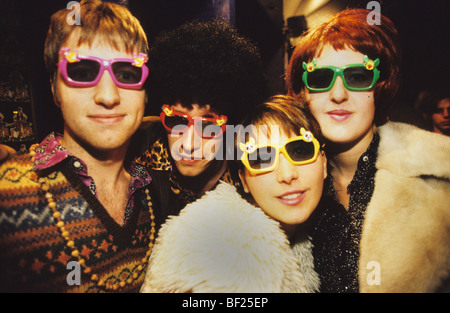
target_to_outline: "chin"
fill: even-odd
[[[119,150],[123,147],[126,147],[127,141],[116,138],[114,140],[110,140],[107,138],[101,138],[95,135],[90,136],[92,137],[77,137],[73,138],[75,142],[86,150],[92,153],[107,153]]]
[[[307,221],[310,216],[312,212],[313,211],[307,211],[303,209],[301,211],[291,217],[287,222],[294,225],[297,224],[301,224]]]
[[[179,173],[184,176],[190,177],[194,177],[199,175],[206,169],[203,167],[191,166],[187,166],[183,164],[180,164],[180,162],[176,161],[176,165]]]
[[[96,143],[96,147],[97,146],[99,150],[108,151],[116,150],[121,148],[125,146],[128,142],[127,140],[120,138],[116,138],[108,141],[101,141]]]

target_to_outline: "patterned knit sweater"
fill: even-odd
[[[28,154],[15,156],[0,166],[0,292],[105,292],[105,287],[98,287],[91,280],[91,275],[96,274],[108,284],[117,284],[121,281],[125,282],[135,274],[136,279],[127,283],[116,291],[127,292],[137,292],[143,282],[145,271],[138,271],[139,264],[149,249],[150,217],[144,191],[140,189],[136,195],[136,204],[125,226],[118,225],[109,215],[105,209],[69,165],[68,159],[61,162],[44,172],[33,170],[32,157]],[[93,271],[87,274],[77,271],[81,267],[69,266],[69,262],[79,260],[71,255],[72,250],[62,236],[38,180],[41,176],[46,178],[49,188],[65,226],[85,262]]]

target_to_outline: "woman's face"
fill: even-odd
[[[370,141],[373,135],[374,116],[375,112],[374,93],[373,89],[368,91],[351,91],[345,88],[341,77],[338,76],[333,87],[329,91],[321,92],[312,92],[305,88],[305,93],[306,99],[310,104],[310,109],[312,113],[319,122],[322,132],[326,139],[334,143],[347,144],[354,144],[366,139]],[[318,66],[325,66],[330,65],[340,67],[345,65],[363,63],[364,54],[350,49],[346,49],[337,51],[328,45],[324,47],[321,55],[316,58]]]
[[[279,158],[278,164],[273,171],[265,173],[253,175],[249,172],[247,168],[239,173],[245,192],[250,193],[258,206],[269,216],[280,222],[280,223],[289,236],[294,231],[298,224],[305,222],[317,206],[322,194],[323,182],[327,174],[326,169],[326,159],[323,152],[319,150],[319,155],[314,162],[309,164],[296,166],[289,162],[281,152]],[[273,135],[269,138],[261,134],[255,144],[278,143],[295,136],[289,136],[280,130],[279,136],[275,139]]]

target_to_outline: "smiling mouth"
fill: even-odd
[[[296,199],[301,196],[304,192],[295,192],[297,193],[292,193],[278,197],[281,199],[284,200],[291,200]]]
[[[296,191],[292,192],[286,193],[278,197],[277,197],[281,203],[285,204],[286,205],[294,205],[298,204],[303,201],[303,200],[306,196],[306,191]]]

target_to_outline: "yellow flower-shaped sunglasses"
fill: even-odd
[[[303,127],[300,131],[300,136],[293,137],[281,142],[277,143],[272,142],[265,144],[256,145],[254,139],[250,138],[246,144],[240,143],[239,147],[243,152],[241,159],[244,165],[252,175],[265,173],[275,170],[279,160],[279,155],[281,152],[292,165],[303,165],[315,162],[317,158],[320,148],[320,144],[310,131],[306,131]]]

